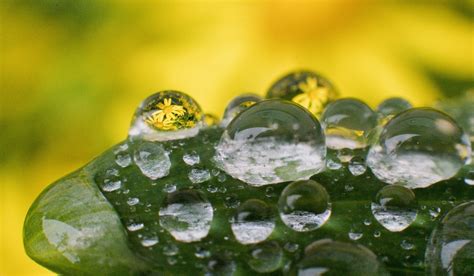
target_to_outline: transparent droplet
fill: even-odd
[[[141,243],[143,247],[151,247],[157,244],[158,242],[158,238],[156,237],[152,237],[148,238],[145,238],[141,240]]]
[[[357,157],[352,158],[349,164],[348,168],[352,175],[357,176],[364,174],[366,172],[367,166],[364,158],[359,156],[355,156]]]
[[[380,103],[377,108],[377,112],[382,116],[380,117],[392,117],[396,115],[401,112],[411,108],[412,106],[408,101],[402,98],[396,97],[392,97],[394,98],[389,98]]]
[[[342,165],[338,160],[328,159],[327,158],[327,163],[326,165],[328,169],[333,170],[338,170],[343,167],[342,166]]]
[[[164,185],[163,191],[165,191],[167,193],[171,193],[175,192],[177,188],[176,185],[177,184],[172,183],[168,183]]]
[[[232,176],[253,186],[258,186],[302,179],[306,179],[323,170],[326,152],[323,133],[318,121],[314,116],[297,105],[290,102],[278,100],[266,100],[256,104],[239,114],[229,125],[222,136],[216,152],[216,160],[220,168]],[[295,131],[291,126],[296,123],[300,124],[302,127]]]
[[[250,267],[255,271],[261,273],[267,273],[272,272],[280,268],[282,264],[283,256],[283,252],[280,246],[277,242],[272,241],[262,243],[255,246],[250,250],[250,257],[247,262]]]
[[[188,177],[191,182],[196,184],[201,183],[208,181],[211,177],[210,171],[206,169],[202,169],[194,168],[189,172]]]
[[[236,210],[231,227],[236,240],[242,244],[251,244],[258,243],[267,239],[271,234],[275,226],[275,219],[271,209],[265,202],[255,199],[250,199],[245,202]]]
[[[410,250],[414,249],[415,245],[414,247],[414,244],[406,240],[402,240],[402,242],[400,244],[401,248],[405,250]]]
[[[262,101],[262,97],[258,95],[250,93],[246,94],[240,95],[230,101],[225,110],[223,118],[220,124],[223,127],[227,127],[228,124],[240,113],[256,103]]]
[[[433,219],[433,220],[437,218],[439,215],[441,211],[442,210],[438,207],[434,207],[430,209],[429,212],[431,219]]]
[[[332,84],[324,77],[316,73],[309,71],[298,71],[286,75],[279,79],[272,85],[267,93],[266,98],[269,99],[277,98],[292,101],[304,107],[316,116],[320,115],[326,105],[337,97],[338,93]]]
[[[208,235],[213,217],[213,208],[209,202],[202,193],[194,190],[183,190],[168,194],[159,212],[160,225],[170,233],[177,241],[188,242],[198,241],[204,238]]]
[[[132,232],[137,231],[141,229],[143,229],[144,225],[143,223],[131,223],[127,225],[127,229]]]
[[[235,262],[229,258],[225,256],[215,256],[211,258],[211,259],[208,263],[207,267],[206,276],[234,275],[236,268]]]
[[[337,154],[337,158],[343,163],[348,163],[354,157],[354,153],[353,150],[346,148],[342,148],[344,149],[338,150]]]
[[[381,232],[379,231],[374,231],[373,235],[376,239],[377,238],[381,236]]]
[[[322,226],[329,218],[331,214],[331,206],[328,193],[324,187],[318,183],[312,180],[304,180],[302,181],[297,181],[290,184],[283,190],[278,202],[278,206],[281,219],[287,226],[295,231],[301,232],[312,231]]]
[[[363,237],[363,233],[358,232],[354,231],[351,230],[348,234],[348,235],[350,239],[356,241],[354,240],[358,240],[362,238]]]
[[[426,273],[432,275],[474,275],[474,201],[470,201],[459,205],[448,212],[440,221],[431,234],[426,250],[425,258],[426,262]]]
[[[360,100],[349,98],[337,100],[329,104],[324,111],[321,117],[321,121],[326,135],[326,143],[328,148],[339,150],[346,148],[349,149],[354,149],[365,148],[367,145],[367,134],[376,126],[377,122],[376,116],[372,109]]]
[[[284,245],[284,249],[289,252],[292,253],[296,252],[299,248],[299,244],[295,243],[288,242]]]
[[[414,193],[409,189],[402,186],[394,185],[389,185],[382,188],[377,194],[374,202],[372,202],[371,207],[372,213],[377,221],[386,229],[392,232],[398,232],[402,231],[411,225],[415,220],[417,216],[417,204]]]
[[[198,134],[200,129],[203,124],[203,114],[198,104],[189,96],[181,92],[175,91],[163,91],[152,95],[144,100],[136,110],[129,132],[129,137],[133,138],[138,137],[145,140],[154,141],[162,141],[180,139],[194,136]]]
[[[468,137],[452,118],[441,112],[430,108],[413,108],[398,114],[385,125],[378,142],[371,147],[367,159],[367,163],[376,177],[384,182],[392,184],[397,183],[410,188],[424,188],[442,180],[448,179],[455,175],[464,164],[469,160],[471,152],[470,143]]]
[[[474,169],[472,166],[468,171],[464,177],[464,182],[469,185],[474,185]]]
[[[132,164],[132,159],[130,155],[127,150],[128,150],[129,147],[127,143],[125,143],[121,145],[114,151],[115,157],[115,161],[117,164],[118,165],[123,168],[127,167]]]
[[[101,189],[105,192],[112,192],[117,190],[121,188],[122,182],[119,180],[105,179],[103,183],[103,185],[101,185]]]
[[[193,166],[200,163],[200,157],[194,150],[193,152],[187,153],[183,155],[183,160],[187,165],[192,166]]]
[[[130,206],[133,206],[139,203],[139,199],[137,198],[130,198],[127,200],[127,204]]]
[[[197,247],[196,250],[195,255],[196,257],[201,259],[210,257],[211,254],[210,251],[200,247]]]
[[[171,163],[168,153],[164,149],[162,145],[151,142],[143,142],[136,147],[134,154],[134,159],[135,163],[139,168],[144,175],[149,178],[153,180],[167,176],[169,174]]]
[[[358,244],[346,243],[328,240],[322,240],[311,243],[305,250],[305,256],[300,262],[296,264],[291,275],[389,275],[383,264],[378,261],[376,255],[366,247]]]
[[[162,250],[163,250],[163,254],[167,256],[174,256],[178,254],[179,252],[179,248],[174,244],[168,244],[164,246]]]

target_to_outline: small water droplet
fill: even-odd
[[[141,243],[143,247],[151,247],[157,244],[158,242],[158,238],[156,237],[149,237],[151,238],[146,238],[141,240]]]
[[[162,250],[163,250],[163,254],[167,256],[174,256],[178,254],[179,252],[179,248],[174,244],[168,244],[164,246]]]
[[[278,202],[278,206],[281,219],[287,226],[295,231],[301,232],[312,231],[322,226],[329,218],[331,214],[331,205],[329,201],[329,196],[325,188],[318,183],[312,180],[303,180],[294,182],[288,185],[283,191]]]
[[[227,208],[237,208],[240,204],[239,197],[237,195],[233,194],[230,195],[225,197],[225,199],[224,203]]]
[[[281,267],[283,258],[283,252],[281,248],[277,242],[272,241],[262,243],[255,246],[250,250],[250,257],[247,262],[250,267],[255,271],[261,273],[267,273],[272,272],[276,270]]]
[[[265,202],[255,199],[250,199],[243,203],[236,211],[231,227],[233,233],[237,241],[243,244],[251,244],[258,243],[267,239],[272,233],[275,226],[275,219],[271,209]]]
[[[403,111],[411,108],[413,106],[406,100],[402,98],[394,97],[393,98],[389,98],[380,103],[377,108],[377,112],[382,116],[380,117],[392,117]]]
[[[464,182],[469,185],[474,185],[474,168],[471,168],[466,174],[464,178]]]
[[[352,175],[357,176],[364,174],[366,172],[367,166],[364,158],[357,156],[353,158],[352,159],[349,164],[348,168]]]
[[[201,169],[195,168],[191,170],[188,175],[189,180],[193,183],[196,184],[202,183],[208,181],[211,177],[211,176],[210,172],[206,169]]]
[[[200,163],[200,157],[194,150],[193,152],[184,154],[183,156],[183,160],[187,165],[192,166],[193,166]]]
[[[401,245],[400,243],[401,248],[403,248],[405,250],[410,250],[414,249],[415,246],[413,246],[415,245],[406,240],[402,240]]]
[[[335,160],[331,159],[327,159],[327,163],[326,165],[328,169],[333,170],[340,170],[338,169],[342,168],[342,164],[339,162]]]
[[[248,94],[239,95],[230,101],[225,110],[223,118],[221,122],[221,127],[225,127],[240,113],[256,103],[261,101],[262,99],[261,97],[255,94],[248,93]]]
[[[437,207],[434,207],[429,209],[429,213],[432,220],[436,219],[439,215],[441,211],[441,208]]]
[[[358,240],[362,238],[363,237],[363,233],[357,232],[351,230],[348,234],[348,235],[350,239],[356,241],[354,240]]]
[[[381,236],[381,232],[379,231],[374,231],[373,235],[376,239],[377,238]]]
[[[143,229],[144,225],[143,223],[131,223],[127,225],[127,229],[132,232],[137,231],[141,229]]]
[[[166,185],[165,183],[165,187],[164,185],[163,191],[167,193],[171,193],[175,192],[177,188],[176,185],[177,184],[171,183],[167,183]]]
[[[105,179],[103,184],[101,187],[104,192],[112,192],[117,190],[121,188],[122,183],[120,180],[116,180],[114,181],[109,179]]]
[[[368,226],[372,224],[372,221],[369,219],[365,219],[363,223],[364,225]]]
[[[227,177],[226,174],[222,173],[218,175],[217,178],[218,182],[222,183],[225,182]]]
[[[205,249],[201,247],[197,247],[195,252],[195,256],[198,258],[202,259],[205,258],[209,258],[211,254],[210,251]]]
[[[127,200],[127,204],[130,206],[133,206],[139,203],[141,201],[137,198],[130,198]]]
[[[139,168],[142,173],[147,177],[153,180],[167,176],[169,173],[171,165],[171,162],[167,152],[166,152],[161,144],[157,144],[152,142],[144,142],[139,144],[134,154],[134,160],[136,164]]]
[[[284,245],[284,249],[289,252],[292,253],[296,252],[299,248],[299,244],[295,243],[288,242]]]

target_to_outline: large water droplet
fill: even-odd
[[[237,241],[243,244],[251,244],[260,242],[266,240],[271,234],[275,226],[275,219],[271,209],[265,202],[255,199],[250,199],[245,202],[238,208],[231,224],[231,228]]]
[[[278,202],[278,206],[281,219],[287,226],[296,231],[301,232],[312,231],[322,226],[329,218],[331,214],[331,205],[329,201],[329,196],[325,188],[317,182],[310,180],[305,181],[297,181],[288,185],[283,191]]]
[[[225,110],[223,118],[221,122],[221,127],[225,127],[240,113],[256,103],[261,101],[263,99],[258,95],[250,93],[249,93],[247,94],[239,95],[230,101]]]
[[[182,190],[167,195],[167,196],[159,212],[160,220],[160,225],[165,229],[178,241],[187,242],[199,241],[208,235],[213,217],[213,210],[211,204],[207,200],[202,193],[194,190]]]
[[[257,272],[262,273],[267,273],[272,272],[276,270],[281,266],[283,258],[283,252],[280,246],[277,242],[272,241],[259,244],[253,247],[250,251],[250,257],[247,262],[251,268]]]
[[[402,98],[396,97],[392,97],[394,98],[389,98],[380,103],[377,108],[377,112],[383,117],[392,117],[403,111],[408,109],[412,107],[412,105],[406,100]]]
[[[161,144],[157,144],[152,142],[145,142],[140,144],[139,144],[135,151],[134,156],[134,160],[136,164],[144,175],[153,180],[167,176],[169,173],[171,165],[171,162],[167,152],[166,152]]]
[[[376,255],[364,246],[356,244],[346,243],[328,240],[320,240],[309,245],[305,250],[305,256],[293,269],[293,275],[298,275],[302,276],[311,275],[389,275],[384,266],[377,259]]]
[[[377,194],[374,202],[372,202],[371,207],[372,212],[375,218],[383,227],[392,232],[398,232],[402,231],[411,225],[415,221],[417,214],[417,204],[414,193],[409,189],[402,186],[394,185],[389,185],[382,188]]]
[[[299,106],[290,102],[278,100],[266,100],[256,104],[239,114],[228,126],[222,136],[216,152],[216,160],[220,168],[224,170],[230,175],[254,186],[259,186],[263,185],[308,178],[324,169],[326,151],[323,132],[319,123],[314,116]]]
[[[470,144],[467,136],[452,118],[441,112],[430,108],[414,108],[403,112],[391,119],[384,128],[377,143],[372,146],[368,155],[367,162],[375,176],[384,182],[392,184],[397,183],[412,188],[423,188],[442,180],[448,179],[455,175],[462,166],[468,161],[471,151]]]
[[[336,98],[338,93],[331,83],[324,77],[316,73],[309,71],[298,71],[286,75],[279,79],[272,85],[267,93],[266,98],[270,99],[277,98],[292,101],[299,104],[308,110],[313,114],[317,116],[321,113],[324,108],[328,103]]]
[[[325,130],[327,147],[333,149],[338,150],[346,148],[353,149],[363,148],[367,146],[367,134],[375,127],[377,122],[375,114],[370,107],[360,100],[349,98],[337,100],[329,104],[321,116],[321,121]]]
[[[203,114],[198,104],[189,96],[181,92],[175,91],[163,91],[152,95],[145,99],[136,110],[129,132],[130,138],[138,137],[146,140],[155,141],[162,141],[180,139],[194,136],[198,134],[200,128],[203,124]]]
[[[427,274],[434,275],[474,275],[474,200],[457,206],[446,214],[432,233],[426,249],[426,268]]]

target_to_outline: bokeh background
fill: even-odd
[[[0,1],[0,232],[0,275],[43,275],[51,274],[29,259],[23,251],[22,238],[22,223],[29,206],[38,194],[51,182],[84,164],[125,137],[132,113],[140,101],[153,92],[165,89],[175,89],[187,92],[199,102],[205,111],[220,115],[231,98],[243,92],[255,92],[263,95],[274,80],[289,71],[300,68],[314,69],[329,77],[339,89],[342,95],[361,98],[374,107],[382,100],[390,96],[402,96],[418,106],[431,104],[437,100],[455,96],[474,85],[474,1],[466,0],[434,1],[324,1],[169,1],[29,0]]]

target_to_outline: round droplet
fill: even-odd
[[[321,121],[325,131],[327,147],[332,149],[339,150],[346,148],[353,149],[363,148],[367,146],[367,134],[375,127],[377,122],[375,114],[370,107],[360,100],[349,98],[337,100],[329,104],[324,111],[321,118]]]
[[[143,247],[151,247],[157,244],[159,240],[158,239],[157,237],[148,237],[150,238],[145,238],[141,240],[141,243]]]
[[[417,204],[414,193],[409,189],[402,186],[394,185],[389,185],[382,188],[377,194],[374,202],[372,202],[371,207],[372,213],[377,221],[386,229],[392,232],[398,232],[402,231],[411,225],[415,220],[417,216]]]
[[[442,219],[432,233],[426,249],[426,268],[427,274],[434,275],[474,275],[474,200],[457,206],[448,212]]]
[[[255,104],[238,115],[228,126],[222,136],[216,151],[216,159],[218,166],[232,176],[253,186],[258,186],[295,180],[306,179],[323,170],[325,161],[326,152],[324,135],[320,125],[316,118],[304,109],[294,103],[278,100],[267,100]],[[294,125],[301,126],[295,130]]]
[[[231,225],[231,228],[236,239],[242,244],[251,244],[258,243],[267,239],[271,234],[275,226],[275,219],[271,208],[263,201],[255,199],[250,199],[245,202],[237,209]]]
[[[367,166],[364,158],[359,156],[355,156],[357,157],[352,158],[349,164],[348,168],[352,175],[357,176],[364,174],[366,172]]]
[[[375,254],[367,248],[361,245],[327,240],[320,240],[309,245],[305,250],[305,256],[293,269],[293,275],[389,275],[382,263],[379,262]]]
[[[329,218],[331,214],[331,205],[329,201],[329,196],[325,188],[318,183],[312,180],[305,181],[297,181],[290,184],[283,190],[278,202],[278,206],[281,219],[287,226],[295,231],[302,232],[312,231],[322,226]]]
[[[140,230],[144,228],[144,224],[142,223],[131,223],[127,225],[127,230],[132,231],[130,232],[134,232]]]
[[[338,169],[342,168],[342,164],[338,161],[340,160],[332,159],[327,159],[327,163],[326,165],[328,169],[333,170],[340,170]]]
[[[191,182],[196,184],[201,183],[208,181],[211,177],[211,176],[210,172],[206,169],[202,169],[194,168],[189,172],[188,177]]]
[[[118,165],[123,168],[127,167],[132,164],[132,159],[130,155],[127,150],[128,150],[128,144],[125,143],[121,145],[114,151],[115,157],[115,161],[117,164]]]
[[[348,234],[348,235],[350,239],[356,241],[354,240],[358,240],[362,238],[363,237],[363,233],[362,233],[355,231],[351,230]]]
[[[469,185],[474,185],[474,167],[470,167],[466,173],[466,175],[464,177],[464,182]]]
[[[230,275],[234,275],[236,269],[236,265],[235,262],[226,256],[215,256],[211,258],[211,259],[208,263],[206,276]]]
[[[184,242],[192,242],[201,240],[207,236],[210,229],[213,216],[213,210],[211,205],[204,195],[197,191],[193,190],[182,190],[167,195],[167,196],[159,212],[160,225],[170,233],[176,240]]]
[[[370,149],[367,160],[368,165],[376,177],[384,182],[392,184],[397,183],[410,188],[424,188],[442,180],[448,179],[455,175],[464,164],[469,160],[471,149],[468,137],[452,118],[441,112],[430,108],[414,108],[403,112],[397,115],[386,124],[377,142]]]
[[[247,262],[250,267],[255,271],[261,273],[267,273],[272,272],[280,268],[282,263],[283,257],[283,252],[280,246],[277,242],[272,241],[259,244],[253,247],[250,251],[250,257]]]
[[[194,150],[193,152],[187,153],[186,152],[183,156],[183,160],[187,165],[192,166],[196,165],[196,164],[200,163],[200,157]]]
[[[169,174],[171,163],[168,153],[164,149],[162,145],[151,142],[143,142],[137,146],[134,155],[134,159],[135,163],[139,168],[144,175],[153,180],[167,176]]]
[[[384,118],[388,117],[392,117],[396,115],[401,112],[411,108],[412,106],[408,101],[402,98],[396,97],[392,97],[394,98],[389,98],[380,103],[377,108],[377,112]]]
[[[203,114],[198,104],[189,96],[181,92],[175,91],[163,91],[152,95],[144,100],[136,110],[129,132],[129,136],[133,138],[136,137],[151,141],[162,141],[180,139],[194,136],[198,134],[200,128],[203,124]]]
[[[298,71],[286,75],[279,79],[272,85],[267,93],[266,98],[270,99],[277,98],[292,101],[302,106],[308,110],[314,115],[319,116],[327,104],[336,98],[338,93],[331,83],[324,77],[316,73],[309,71]]]
[[[240,95],[230,101],[225,110],[223,118],[221,122],[221,127],[225,127],[240,113],[256,103],[262,101],[262,97],[258,95],[250,93],[246,94]]]
[[[130,198],[127,200],[127,204],[130,206],[133,206],[139,203],[140,202],[138,198]]]
[[[415,248],[414,244],[406,240],[402,240],[402,242],[400,244],[401,248],[405,250],[411,250]]]

